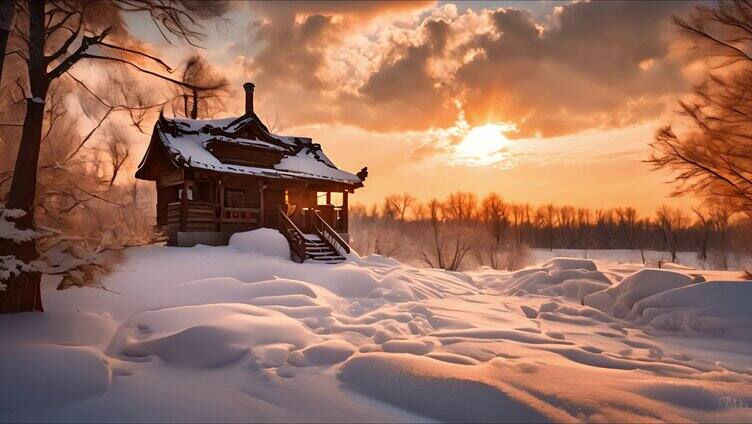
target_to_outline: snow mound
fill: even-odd
[[[698,333],[724,335],[752,340],[752,282],[742,281],[710,281],[671,289],[643,299],[636,303],[633,308],[633,314],[639,316],[654,328],[671,332]]]
[[[561,257],[551,259],[542,265],[542,268],[559,271],[564,270],[575,270],[596,271],[597,267],[594,261],[587,259],[569,258]]]
[[[176,307],[141,313],[129,319],[116,333],[108,350],[110,354],[121,355],[127,358],[135,358],[155,355],[168,363],[203,368],[221,367],[242,359],[254,349],[275,344],[285,344],[296,349],[303,348],[320,339],[298,321],[276,311],[249,305],[235,304],[213,304],[208,305]]]
[[[516,272],[486,269],[475,272],[457,272],[411,267],[381,256],[355,257],[335,266],[290,262],[286,246],[274,246],[265,237],[282,241],[272,229],[236,235],[230,246],[181,249],[157,246],[126,250],[122,267],[102,281],[108,291],[89,287],[58,291],[50,280],[43,291],[45,306],[53,313],[0,316],[0,421],[100,421],[104,418],[139,421],[370,422],[474,421],[637,422],[653,421],[751,422],[748,389],[752,359],[752,303],[751,282],[699,282],[694,273],[732,280],[734,273],[643,270],[642,264],[595,265],[590,260],[555,258],[543,265]]]
[[[339,379],[348,387],[375,398],[410,411],[447,422],[547,422],[551,420],[526,404],[516,399],[501,387],[482,377],[481,372],[465,365],[456,364],[420,356],[377,353],[370,353],[351,358],[340,367]]]
[[[347,264],[331,269],[327,274],[327,278],[316,282],[320,285],[338,296],[349,298],[370,297],[372,292],[379,286],[378,277],[375,273],[363,267],[351,264]]]
[[[345,361],[355,353],[355,347],[351,344],[345,341],[337,339],[331,339],[308,347],[300,351],[300,359],[294,365],[302,366],[303,364],[320,365],[329,365],[339,363]]]
[[[665,291],[694,284],[695,280],[690,276],[678,272],[656,269],[643,269],[626,277],[619,283],[605,290],[586,296],[583,300],[583,304],[599,310],[617,318],[624,318],[629,315],[634,304],[640,300]]]
[[[728,399],[739,398],[738,393],[729,393],[706,387],[700,385],[695,383],[652,383],[639,388],[638,392],[654,399],[685,407],[710,411],[714,411],[726,408]],[[744,404],[750,404],[752,401],[752,396],[749,395],[739,400]]]
[[[172,306],[182,306],[215,303],[227,303],[250,302],[255,299],[263,297],[278,296],[300,295],[316,299],[316,294],[306,282],[280,278],[250,283],[244,283],[234,278],[228,277],[211,278],[191,281],[179,284],[173,287],[170,301]]]
[[[254,253],[267,256],[289,259],[290,255],[289,245],[283,235],[276,230],[267,228],[262,228],[252,231],[236,233],[231,236],[228,244],[242,253]]]
[[[561,296],[579,299],[592,293],[604,290],[610,287],[611,282],[607,276],[601,272],[594,269],[594,264],[589,260],[557,258],[546,263],[542,268],[530,268],[513,273],[495,280],[485,281],[485,285],[500,290],[506,294],[520,296],[528,294],[536,294],[552,296]]]
[[[117,322],[106,316],[89,312],[80,311],[72,314],[63,314],[51,312],[46,312],[42,314],[5,314],[0,322],[0,333],[5,340],[12,340],[16,343],[42,343],[76,345],[91,345],[106,344],[117,326]]]
[[[0,386],[0,402],[3,410],[16,410],[23,409],[34,410],[41,407],[59,406],[98,395],[106,391],[112,381],[112,372],[105,357],[101,351],[88,347],[41,344],[20,344],[0,348],[0,375],[2,379]]]

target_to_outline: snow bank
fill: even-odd
[[[711,281],[667,290],[639,301],[633,306],[633,313],[656,329],[674,332],[683,332],[689,334],[703,334],[724,335],[752,340],[752,282],[733,281],[729,282]]]
[[[523,402],[516,399],[501,387],[479,376],[480,373],[468,370],[466,365],[459,365],[418,356],[408,356],[378,353],[372,353],[351,358],[341,367],[339,377],[346,386],[393,405],[433,418],[451,422],[547,422],[551,420]]]
[[[583,300],[583,304],[599,310],[618,318],[625,318],[631,311],[633,306],[637,301],[664,291],[693,284],[695,280],[690,276],[678,272],[656,269],[644,269],[626,277],[619,283],[605,290],[586,296]]]
[[[275,279],[249,283],[244,283],[234,278],[228,277],[211,278],[191,281],[179,284],[173,287],[170,294],[170,300],[171,306],[182,306],[215,303],[236,302],[250,303],[254,300],[262,297],[299,295],[312,298],[317,296],[308,284],[300,281],[279,278]]]
[[[0,347],[0,375],[2,379],[0,386],[0,403],[2,410],[33,410],[37,408],[57,407],[103,393],[110,386],[112,375],[108,361],[101,351],[90,347],[53,345],[49,344],[21,344]]]
[[[128,320],[116,333],[108,350],[109,354],[130,357],[144,357],[155,354],[167,363],[203,368],[221,367],[242,359],[255,348],[276,344],[284,344],[296,349],[305,347],[319,338],[298,321],[278,312],[254,306],[237,304],[213,304],[207,305],[179,307],[141,313]]]
[[[236,233],[231,236],[228,245],[243,253],[254,253],[267,256],[289,259],[290,255],[289,245],[283,235],[276,230],[267,228],[262,228],[252,231]]]
[[[297,366],[314,365],[329,365],[343,362],[355,353],[356,349],[353,345],[343,340],[335,339],[331,339],[308,347],[300,351],[300,355],[295,357],[297,359],[293,364]]]
[[[552,258],[542,265],[542,268],[559,271],[564,270],[575,270],[596,271],[597,267],[594,261],[587,259],[557,257],[559,258]]]
[[[102,281],[107,291],[87,287],[57,291],[54,284],[44,285],[44,305],[53,313],[0,316],[0,378],[13,382],[0,387],[0,421],[94,421],[131,419],[135,421],[317,421],[413,422],[433,419],[443,421],[583,421],[608,422],[752,421],[747,395],[752,356],[750,283],[701,283],[687,271],[634,271],[643,265],[606,266],[589,260],[560,258],[515,273],[490,269],[468,273],[416,268],[376,255],[335,265],[293,263],[275,231],[238,234],[228,247],[160,248],[126,249],[122,267]],[[18,379],[33,383],[16,385]]]
[[[528,294],[539,294],[553,296],[562,296],[579,300],[592,293],[607,289],[611,283],[610,279],[604,274],[598,270],[594,262],[586,259],[566,258],[553,258],[541,266],[528,268],[497,279],[483,282],[486,286],[495,288],[502,291],[506,294],[520,296]]]
[[[74,345],[106,345],[118,323],[105,313],[99,314],[81,311],[70,314],[53,313],[55,312],[11,314],[3,315],[0,321],[0,334],[4,340],[19,344],[40,344],[44,343]]]

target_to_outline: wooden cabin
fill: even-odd
[[[362,186],[367,176],[367,167],[355,174],[339,169],[323,152],[320,145],[305,137],[273,135],[253,111],[253,83],[245,83],[246,113],[240,117],[206,120],[197,120],[160,116],[154,127],[150,143],[136,173],[137,178],[156,182],[157,192],[157,224],[169,234],[168,245],[191,246],[196,244],[225,245],[233,233],[264,227],[278,229],[289,241],[293,260],[317,259],[336,262],[349,252],[348,196]]]

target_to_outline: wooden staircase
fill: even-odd
[[[316,234],[304,234],[305,243],[305,250],[307,259],[313,260],[330,264],[336,264],[344,261],[345,259],[336,249],[320,236]]]
[[[282,235],[286,238],[290,247],[292,261],[301,263],[308,259],[323,263],[332,264],[342,263],[346,259],[341,252],[350,253],[350,247],[316,212],[315,216],[316,220],[313,230],[316,232],[313,234],[304,234],[289,218],[280,208],[279,226],[278,229]]]

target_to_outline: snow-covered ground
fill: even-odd
[[[236,235],[228,247],[171,248],[155,246],[128,250],[120,267],[103,282],[104,288],[82,288],[54,291],[55,281],[45,281],[43,299],[47,312],[0,316],[0,421],[438,421],[752,421],[752,283],[737,280],[738,272],[642,269],[642,265],[560,258],[514,273],[487,270],[459,273],[410,267],[380,256],[352,257],[343,265],[291,263],[284,239],[271,229]]]

